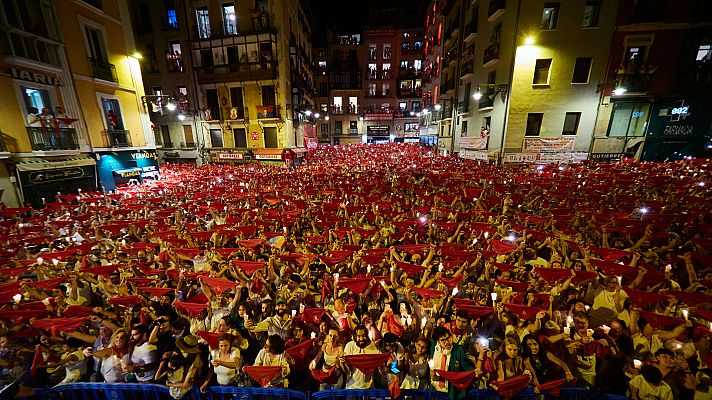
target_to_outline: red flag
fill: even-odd
[[[28,285],[45,290],[52,290],[52,289],[66,281],[69,278],[63,277],[59,277],[61,278],[48,279],[40,281],[32,282],[28,282]]]
[[[532,307],[507,303],[503,304],[508,310],[516,315],[522,320],[527,320],[537,314],[541,309],[536,307]]]
[[[224,292],[231,289],[234,289],[239,283],[222,278],[214,278],[203,276],[199,278],[211,287],[214,293],[219,296]]]
[[[185,311],[190,317],[195,318],[199,317],[203,311],[207,310],[208,304],[206,303],[202,304],[198,303],[193,303],[187,302],[175,301],[175,306]]]
[[[623,290],[630,300],[633,305],[640,307],[650,304],[667,300],[667,296],[657,293],[638,290],[629,287],[625,287]]]
[[[530,377],[526,374],[522,374],[509,379],[503,381],[499,381],[491,382],[491,386],[495,388],[506,400],[513,397],[523,390],[529,385],[530,381]]]
[[[366,278],[344,278],[339,280],[339,286],[348,288],[355,293],[359,294],[364,293],[370,282],[373,278],[370,277]]]
[[[527,288],[529,284],[526,282],[522,282],[500,279],[495,279],[494,282],[501,286],[507,286],[511,287],[514,291],[521,292],[526,291]]]
[[[150,294],[150,295],[158,297],[162,296],[168,293],[174,292],[176,290],[173,288],[169,288],[147,287],[137,287],[136,289],[140,291],[143,291]]]
[[[401,395],[401,391],[399,379],[396,377],[389,385],[389,395],[390,393],[392,399],[398,399]]]
[[[322,318],[326,312],[326,310],[322,308],[305,308],[303,312],[303,318],[305,322],[309,322],[315,324],[319,324]]]
[[[121,264],[107,264],[109,265],[97,266],[99,267],[84,268],[79,272],[81,272],[104,276],[108,276],[112,274],[116,269],[122,266]],[[83,256],[83,261],[85,258]]]
[[[210,301],[204,293],[199,293],[187,299],[185,302],[190,303],[197,303],[204,304]]]
[[[417,275],[423,271],[426,269],[422,266],[410,264],[402,262],[396,260],[395,263],[399,268],[409,275]]]
[[[257,271],[261,269],[266,266],[266,262],[245,261],[243,260],[231,260],[232,264],[237,267],[245,273],[249,277]]]
[[[330,287],[330,283],[329,279],[325,278],[324,277],[322,281],[321,296],[321,303],[324,304],[326,303],[326,299],[328,295],[331,291]]]
[[[594,271],[576,271],[575,274],[574,278],[572,279],[571,283],[575,285],[580,284],[580,283],[597,277],[598,273]]]
[[[390,354],[357,354],[355,355],[350,355],[344,356],[344,360],[349,364],[357,368],[364,374],[368,376],[372,375],[375,369],[385,364],[390,359]]]
[[[294,361],[293,365],[295,370],[296,371],[302,371],[306,370],[311,359],[312,351],[316,343],[316,339],[310,339],[284,350],[284,353],[290,355]]]
[[[126,306],[127,307],[136,305],[141,303],[142,301],[141,297],[137,295],[131,295],[129,296],[120,296],[112,298],[107,302],[111,303],[109,304]]]
[[[253,252],[256,252],[260,245],[264,244],[266,240],[262,239],[252,239],[248,240],[238,240],[238,244],[244,247]]]
[[[87,317],[93,313],[93,308],[91,307],[75,305],[70,305],[72,306],[67,307],[66,311],[61,315],[65,318]]]
[[[544,391],[555,397],[560,397],[560,390],[563,385],[567,382],[566,379],[560,379],[544,383],[539,385],[539,392]]]
[[[684,322],[683,319],[662,315],[655,313],[649,312],[642,310],[638,310],[639,315],[643,318],[655,329],[674,325],[678,325]]]
[[[506,241],[498,240],[494,239],[490,240],[490,244],[493,251],[494,251],[498,254],[505,254],[513,252],[517,249],[517,245]]]
[[[712,322],[712,311],[707,310],[699,308],[694,312],[697,314],[697,315],[711,322]]]
[[[317,382],[321,383],[336,384],[338,381],[339,375],[338,370],[336,366],[332,366],[328,371],[324,372],[323,369],[318,368],[311,371],[312,376]]]
[[[76,318],[63,318],[43,319],[35,320],[31,322],[31,326],[40,329],[51,332],[54,335],[57,331],[62,332],[71,332],[76,330],[80,325],[86,321],[86,317],[80,317]]]
[[[211,250],[221,256],[221,257],[226,258],[236,252],[240,252],[242,250],[239,248],[215,248]]]
[[[4,275],[12,277],[16,277],[27,271],[29,267],[19,267],[17,268],[4,268],[0,269],[0,275]],[[27,260],[29,261],[36,262],[33,260]]]
[[[435,298],[444,295],[445,293],[441,291],[432,289],[415,287],[411,287],[412,290],[420,295],[426,301],[430,300],[431,298]]]
[[[204,250],[193,248],[174,248],[173,250],[175,253],[190,259],[196,258],[204,253]]]
[[[214,332],[210,332],[201,330],[197,330],[195,333],[204,339],[205,341],[211,349],[216,349],[218,348],[220,333]]]
[[[419,244],[417,245],[398,245],[394,247],[397,249],[402,250],[412,255],[415,254],[421,254],[423,253],[430,248],[430,244]]]
[[[461,274],[456,277],[450,278],[446,278],[441,276],[440,281],[450,290],[452,290],[459,285],[459,283],[464,277],[465,276]]]
[[[272,380],[282,373],[282,366],[246,366],[242,368],[244,372],[245,372],[263,387],[267,387]]]
[[[629,255],[631,254],[631,252],[622,250],[604,248],[595,246],[589,246],[589,250],[593,253],[597,254],[602,257],[603,257],[605,261],[614,261]]]
[[[567,279],[572,276],[572,270],[568,269],[564,269],[546,268],[536,267],[534,270],[540,277],[550,284],[554,284],[558,281]]]
[[[322,262],[331,267],[332,267],[346,260],[346,257],[330,257],[323,255],[319,256],[319,257]]]
[[[475,377],[476,371],[474,370],[462,372],[455,372],[436,369],[435,372],[450,383],[454,385],[457,389],[461,390],[465,390],[471,385],[472,381]]]
[[[39,367],[44,364],[44,360],[41,346],[37,345],[35,351],[33,359],[31,366],[31,374],[34,375]]]
[[[396,336],[400,337],[403,333],[405,329],[404,328],[400,321],[395,315],[391,313],[386,321],[386,325],[384,329],[383,328],[384,333],[387,332],[393,332]]]
[[[619,264],[615,262],[599,260],[595,259],[590,259],[589,262],[594,266],[601,270],[604,273],[608,275],[614,275],[619,276],[633,274],[637,274],[637,268],[632,267],[627,265]]]
[[[691,292],[675,291],[671,291],[667,294],[674,296],[684,303],[690,306],[697,306],[701,304],[708,303],[712,302],[712,296],[701,293]]]
[[[11,321],[15,325],[19,325],[23,324],[31,319],[47,314],[49,312],[45,309],[46,310],[21,309],[23,310],[0,310],[0,318],[7,321]]]
[[[490,314],[494,312],[494,308],[485,306],[480,306],[477,302],[473,300],[454,298],[453,300],[458,309],[467,312],[471,317],[475,318],[479,318]]]

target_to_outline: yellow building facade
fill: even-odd
[[[143,89],[139,60],[133,56],[135,51],[126,0],[44,1],[11,0],[3,3],[0,18],[1,43],[3,55],[0,61],[0,89],[6,96],[0,96],[0,129],[3,141],[2,164],[0,168],[0,187],[4,192],[1,200],[8,206],[27,204],[38,206],[44,201],[53,201],[57,193],[76,193],[79,189],[91,191],[106,185],[115,186],[113,170],[132,166],[116,160],[133,158],[129,154],[156,149],[149,119],[141,104]],[[110,153],[116,156],[107,173],[102,173],[102,155]]]

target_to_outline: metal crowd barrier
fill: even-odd
[[[392,400],[388,389],[345,389],[317,391],[308,395],[303,392],[289,389],[227,386],[210,386],[205,393],[200,393],[199,388],[194,388],[181,400]],[[70,383],[47,389],[35,389],[35,395],[24,399],[49,400],[173,400],[166,386],[157,384],[115,383]],[[536,393],[529,387],[515,396],[510,400],[628,400],[625,396],[606,394],[575,387],[561,388],[560,396],[556,397],[546,393]],[[431,390],[402,390],[399,399],[414,400],[448,400],[448,394]],[[471,400],[504,400],[497,391],[490,389],[470,389],[464,399]]]

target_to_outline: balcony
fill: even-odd
[[[261,105],[256,107],[257,117],[258,120],[269,119],[281,119],[281,114],[279,105]]]
[[[96,59],[89,57],[92,69],[92,76],[95,78],[100,79],[111,82],[118,83],[118,79],[115,66],[111,64],[106,61]]]
[[[6,148],[2,134],[0,132],[0,152],[7,152],[7,148]]]
[[[106,147],[113,148],[117,148],[130,147],[132,146],[130,134],[130,130],[113,129],[102,131],[105,141]]]
[[[273,61],[263,61],[261,62],[248,62],[233,64],[216,65],[199,67],[195,68],[197,76],[198,83],[205,84],[235,81],[260,80],[268,80],[277,78],[277,64]]]
[[[652,76],[652,73],[642,73],[637,71],[632,73],[625,72],[616,74],[615,88],[625,88],[627,93],[647,93],[649,88]]]
[[[167,31],[167,32],[180,30],[179,29],[179,25],[177,21],[177,20],[170,21],[166,19],[161,20],[162,29],[163,31]]]
[[[465,25],[464,31],[463,36],[464,34],[464,42],[469,45],[476,37],[478,32],[478,28],[477,24],[476,15],[472,20]]]
[[[485,49],[483,59],[483,67],[489,67],[494,65],[499,61],[499,57],[500,43],[493,43]]]
[[[399,90],[397,94],[397,97],[402,98],[421,98],[423,94],[422,88],[419,87],[415,89],[404,88]]]
[[[27,127],[28,134],[31,144],[32,151],[79,150],[79,144],[77,134],[74,128],[52,128],[38,127]]]
[[[473,63],[474,65],[472,58],[465,60],[464,61],[461,67],[461,74],[460,79],[464,80],[470,78],[473,74]]]
[[[488,7],[488,18],[487,18],[489,22],[493,22],[499,18],[505,11],[506,5],[506,0],[490,0]]]
[[[350,127],[349,132],[349,134],[352,135],[357,135],[358,133],[358,129],[351,129]]]
[[[196,143],[192,142],[184,143],[186,142],[181,142],[180,145],[180,149],[183,150],[194,150],[197,148]]]
[[[388,80],[393,79],[393,76],[390,70],[384,70],[380,71],[370,70],[368,77],[367,75],[367,80]]]
[[[398,77],[401,78],[420,78],[422,75],[422,70],[416,70],[416,69],[412,67],[410,68],[399,68],[398,71]]]
[[[185,68],[181,53],[175,53],[171,54],[170,51],[166,53],[167,62],[167,66],[168,72],[173,73],[179,73],[184,72],[184,68]]]
[[[492,97],[493,92],[487,91],[489,92],[484,93],[478,102],[478,110],[481,111],[485,111],[493,109],[494,105],[494,101]]]
[[[366,96],[368,98],[380,98],[391,97],[391,94],[389,88],[388,90],[373,92],[368,92]]]

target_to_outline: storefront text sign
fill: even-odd
[[[62,86],[61,80],[56,76],[39,73],[11,68],[10,73],[13,78],[32,82],[40,84],[50,85],[57,86]]]
[[[460,137],[460,147],[469,149],[482,150],[487,148],[487,138],[477,137],[474,136],[470,137]]]

